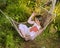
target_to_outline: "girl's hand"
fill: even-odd
[[[34,12],[33,11],[32,16],[35,16],[37,14]]]

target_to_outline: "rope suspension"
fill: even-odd
[[[40,33],[45,30],[47,26],[51,23],[56,16],[56,14],[53,14],[53,11],[55,7],[56,0],[51,0],[52,2],[52,6],[48,12],[48,10],[40,6],[40,8],[42,8],[42,10],[46,11],[47,15],[46,17],[47,17],[44,23],[44,27],[40,30],[39,31]],[[12,18],[8,16],[0,9],[0,11],[9,21],[12,25],[13,27],[14,25],[14,27],[22,38],[24,38],[23,34],[21,33],[17,26],[15,22]],[[53,16],[55,17],[52,17]],[[26,22],[25,21],[25,23],[26,23]],[[19,24],[19,23],[18,22],[18,24]],[[39,34],[38,33],[38,35],[39,35]]]

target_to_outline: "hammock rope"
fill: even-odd
[[[8,20],[11,24],[13,27],[14,25],[14,27],[22,38],[23,36],[23,35],[20,31],[12,18],[8,16],[0,9],[0,11]]]
[[[9,21],[12,25],[13,27],[14,25],[14,27],[22,38],[25,38],[18,28],[15,22],[12,18],[8,16],[0,9],[0,11]],[[47,10],[45,11],[49,13],[49,14],[53,14],[53,11],[55,7],[56,0],[52,0],[52,6],[49,12],[47,9],[46,9],[40,6],[40,8],[45,9],[43,10]],[[43,29],[42,27],[42,31],[40,33],[46,29],[49,24],[53,21],[56,16],[56,14],[54,14],[54,17],[49,19],[49,23],[48,21],[47,23],[44,27]],[[24,23],[26,23],[25,21]],[[18,24],[19,24],[19,23],[18,22]],[[38,35],[39,35],[39,34],[38,33]]]
[[[55,8],[56,0],[51,0],[52,2],[52,7],[50,9],[50,13],[54,13],[53,12]]]
[[[12,18],[8,16],[1,10],[0,11],[9,21],[12,25],[13,27],[14,25],[14,27],[22,38],[24,38],[23,34],[21,33],[17,26]],[[53,19],[49,20],[51,21],[47,23],[45,27],[44,25],[44,29],[43,27],[41,31],[39,30],[40,33],[46,29],[47,27],[53,20],[56,16],[55,13]],[[42,8],[48,12],[49,14],[50,12],[49,11],[40,6]]]

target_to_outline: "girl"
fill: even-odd
[[[37,35],[39,34],[39,30],[42,28],[41,23],[42,23],[42,19],[41,15],[37,15],[34,13],[32,13],[32,14],[28,20],[29,25],[30,24],[32,24],[34,25],[28,28],[26,25],[22,24],[19,24],[19,29],[23,35],[23,39],[24,37],[26,41],[29,40],[34,40]],[[31,19],[35,18],[34,19],[34,20]]]

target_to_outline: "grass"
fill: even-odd
[[[57,14],[56,21],[55,23],[53,22],[46,29],[44,32],[39,35],[39,36],[36,37],[36,39],[32,41],[28,41],[27,42],[24,39],[20,37],[20,35],[18,33],[12,26],[9,21],[5,18],[5,16],[0,13],[0,48],[60,48],[60,10],[58,10],[60,8],[60,5],[57,5],[56,8],[55,13],[57,9],[57,13],[56,13]],[[11,1],[10,0],[8,1],[8,4],[4,10],[6,14],[7,13],[8,15],[14,19],[19,22],[19,21],[26,21],[28,18],[30,16],[31,12],[30,8],[33,8],[31,6],[33,6],[31,3],[27,7],[26,4],[27,2],[25,2],[25,5],[23,4],[24,2],[21,4],[21,2],[22,0],[21,1],[19,0],[19,1],[17,1],[17,3],[15,2],[16,0],[14,1],[14,3],[12,2],[12,0]],[[56,26],[56,29],[54,28]],[[32,2],[34,3],[33,1]],[[21,6],[20,5],[21,4]],[[56,29],[58,29],[56,30]],[[27,1],[27,0],[26,1]],[[20,2],[20,3],[19,3]],[[31,5],[30,5],[31,4]],[[28,7],[29,6],[29,7]],[[21,8],[20,8],[21,7]],[[26,15],[26,16],[25,16]]]

